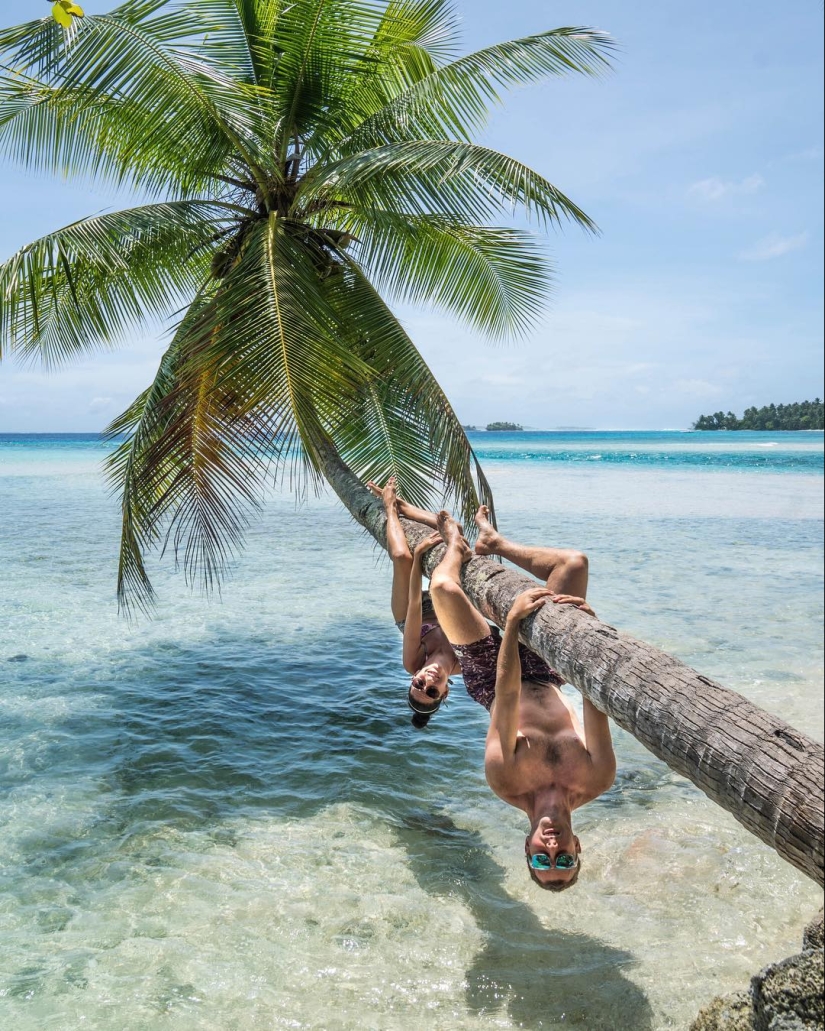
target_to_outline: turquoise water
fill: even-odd
[[[99,470],[106,448],[95,437],[0,437],[0,773],[3,829],[0,841],[0,1026],[18,1029],[339,1029],[684,1028],[713,994],[740,988],[762,964],[796,952],[802,927],[821,902],[817,889],[621,731],[616,732],[619,775],[611,792],[576,815],[585,865],[577,889],[551,899],[533,889],[522,870],[523,817],[490,795],[481,770],[486,714],[458,691],[431,731],[418,735],[406,723],[398,636],[388,613],[389,566],[328,496],[298,507],[287,494],[274,495],[219,599],[193,597],[169,562],[154,569],[160,600],[155,620],[131,626],[117,617],[113,594],[119,520]],[[666,649],[822,739],[822,434],[477,434],[472,436],[496,491],[502,528],[524,540],[582,547],[591,556],[593,606],[607,621]]]

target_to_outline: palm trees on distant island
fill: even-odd
[[[128,439],[118,445],[108,468],[123,502],[119,595],[123,604],[147,605],[153,594],[144,561],[149,549],[170,545],[191,577],[208,587],[219,579],[272,479],[305,487],[329,474],[329,456],[345,461],[362,480],[395,477],[404,496],[419,505],[450,498],[464,519],[491,493],[460,423],[433,374],[385,300],[439,305],[490,336],[521,335],[540,315],[552,268],[536,238],[521,229],[490,224],[516,212],[544,228],[569,221],[593,231],[593,221],[549,181],[516,160],[473,142],[502,89],[572,73],[596,75],[608,69],[612,43],[605,33],[586,28],[559,28],[457,57],[459,18],[450,0],[196,0],[126,0],[109,13],[91,15],[62,0],[47,16],[0,32],[0,150],[30,170],[134,189],[146,202],[131,209],[88,217],[25,246],[0,267],[0,357],[14,355],[50,366],[114,344],[139,327],[178,314],[154,381],[109,428]]]
[[[813,401],[807,401],[785,405],[772,404],[758,409],[754,407],[748,408],[741,419],[737,418],[733,412],[717,412],[712,415],[702,415],[693,425],[692,429],[705,431],[734,430],[780,431],[785,430],[821,430],[825,428],[825,414],[823,401],[818,398]]]

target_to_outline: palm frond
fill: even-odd
[[[203,36],[205,24],[158,12],[164,4],[131,0],[109,14],[79,18],[69,43],[58,26],[31,22],[29,33],[11,31],[0,35],[0,60],[6,71],[0,92],[0,144],[26,165],[61,173],[84,174],[156,189],[159,183],[191,190],[207,173],[222,169],[232,154],[241,156],[254,169],[258,162],[256,129],[261,121],[256,87],[240,82],[214,62],[199,57],[190,36]],[[170,155],[170,169],[163,170],[163,155]],[[181,163],[189,174],[181,178]]]
[[[444,60],[454,57],[457,44],[457,15],[450,0],[390,0],[360,63],[359,73],[348,76],[335,119],[328,122],[323,137],[323,144],[330,148],[334,142],[350,135],[358,126],[384,108],[393,99],[432,74]]]
[[[569,220],[590,231],[596,231],[595,223],[555,186],[523,164],[505,155],[477,145],[445,140],[419,140],[381,146],[328,164],[307,175],[294,204],[305,207],[322,202],[352,205],[366,212],[376,208],[416,215],[441,214],[458,218],[469,224],[482,224],[491,217],[519,210],[543,226]]]
[[[498,89],[522,86],[556,75],[579,74],[598,77],[611,67],[609,57],[616,45],[608,34],[590,28],[567,27],[495,45],[457,59],[410,86],[369,117],[340,145],[343,153],[353,153],[384,143],[415,139],[455,137],[466,142],[485,125],[490,107],[500,102]]]
[[[288,470],[302,478],[317,476],[318,412],[331,410],[340,395],[350,397],[365,368],[337,339],[314,262],[276,215],[252,230],[237,264],[207,300],[200,301],[188,315],[169,351],[150,396],[112,427],[133,434],[114,461],[113,470],[123,491],[124,534],[119,591],[122,607],[144,607],[151,602],[151,588],[140,556],[163,539],[172,548],[190,580],[208,588],[220,582],[260,500],[265,472],[277,478]]]
[[[145,564],[145,556],[162,542],[165,528],[176,550],[184,543],[184,566],[189,576],[201,577],[204,586],[212,586],[224,572],[257,504],[261,467],[257,453],[245,447],[244,435],[231,432],[236,423],[231,401],[215,390],[210,372],[183,374],[193,351],[208,344],[209,320],[202,317],[214,298],[202,293],[192,305],[163,359],[153,385],[108,429],[111,436],[129,432],[129,436],[107,460],[110,484],[122,496],[122,526],[118,578],[118,602],[126,615],[149,609],[155,596]]]
[[[209,262],[216,234],[238,216],[233,208],[213,201],[181,201],[101,214],[67,226],[21,249],[0,267],[0,358],[5,350],[24,358],[38,357],[47,367],[92,348],[111,345],[126,328],[168,314],[191,296],[209,274]]]
[[[378,23],[381,11],[372,4],[353,0],[295,0],[281,9],[273,41],[281,53],[274,88],[277,109],[282,125],[282,135],[277,147],[281,160],[285,160],[290,149],[302,140],[320,131],[333,120],[333,113],[340,110],[340,97],[349,91],[348,77],[359,72],[359,59]]]
[[[348,400],[342,397],[328,424],[328,431],[342,458],[360,478],[382,480],[395,474],[404,497],[424,507],[452,499],[469,527],[479,502],[493,506],[492,492],[460,422],[438,382],[397,319],[355,261],[345,256],[346,275],[329,283],[330,299],[340,312],[340,326],[348,346],[372,370],[369,377]]]
[[[493,337],[510,337],[524,334],[544,313],[553,268],[539,240],[533,235],[510,228],[471,225],[446,215],[405,216],[392,212],[374,210],[367,213],[345,211],[340,222],[357,241],[355,253],[376,287],[398,301],[439,306]]]

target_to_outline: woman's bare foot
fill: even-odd
[[[436,515],[437,528],[443,539],[449,547],[457,547],[461,554],[461,560],[464,564],[473,557],[473,552],[463,535],[462,528],[452,516],[446,510],[442,510]]]
[[[373,481],[367,482],[367,487],[374,496],[382,498],[386,512],[396,507],[398,503],[396,478],[392,475],[383,488]]]
[[[489,508],[483,504],[478,510],[475,517],[475,522],[479,531],[479,535],[475,544],[475,554],[482,556],[497,554],[500,537],[497,531],[489,520]]]

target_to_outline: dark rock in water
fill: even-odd
[[[825,983],[825,965],[823,947],[823,911],[819,912],[804,931],[802,953],[767,967],[752,978],[750,990],[716,998],[702,1010],[690,1027],[690,1031],[821,1031],[825,1025],[825,1003],[822,996]]]
[[[9,657],[7,661],[12,662],[23,662],[28,661],[30,657],[26,654],[20,654]]]
[[[753,978],[751,993],[753,997],[755,1014],[754,1031],[811,1031],[816,1028],[822,1028],[825,1020],[825,1005],[823,995],[824,960],[822,950],[810,950],[776,964],[770,965]]]
[[[753,1031],[754,1008],[748,991],[742,991],[728,996],[718,997],[701,1011],[699,1015],[690,1027],[690,1031]]]
[[[823,926],[824,911],[820,910],[819,914],[815,917],[807,927],[804,934],[803,945],[803,950],[822,950],[825,946],[825,934]]]

